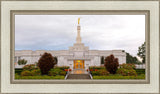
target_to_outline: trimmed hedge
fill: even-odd
[[[116,75],[113,75],[109,76],[93,76],[93,79],[145,79],[145,75],[133,76],[120,76]]]
[[[135,69],[135,70],[138,75],[143,74],[145,74],[145,69]]]
[[[106,69],[105,68],[104,66],[90,66],[89,69],[93,71],[96,69],[98,70],[102,69]]]
[[[20,75],[23,70],[22,68],[18,69],[15,69],[15,74],[16,74]]]
[[[64,79],[66,77],[64,76],[58,76],[60,75],[56,76],[46,76],[48,75],[40,76],[25,76],[15,75],[15,79],[37,79],[35,80],[40,79]]]
[[[124,76],[137,76],[137,74],[135,70],[134,69],[130,69],[120,68],[117,70],[117,74],[120,74]]]
[[[25,70],[21,72],[21,76],[37,76],[41,75],[41,73],[40,69],[36,69],[29,71],[30,70]]]
[[[57,67],[58,66],[54,67],[54,69],[58,69],[58,68],[62,70],[69,69],[69,66],[61,66]]]
[[[51,69],[48,74],[50,76],[62,75],[65,76],[66,75],[66,71],[62,70],[59,68],[53,68],[55,69]]]
[[[100,76],[105,75],[109,75],[109,72],[105,69],[100,69],[96,71],[91,71],[92,76]]]

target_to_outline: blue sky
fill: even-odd
[[[78,18],[81,17],[80,23],[81,27],[81,33],[82,41],[87,47],[88,45],[90,50],[120,50],[118,49],[124,50],[135,56],[137,54],[138,48],[145,40],[145,16],[143,15],[16,15],[15,18],[15,50],[67,50],[69,46],[73,46],[73,45],[76,41]]]

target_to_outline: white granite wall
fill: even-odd
[[[80,59],[85,60],[85,58],[89,58],[91,60],[86,60],[85,62],[85,68],[87,67],[86,65],[91,66],[100,66],[101,64],[101,56],[107,57],[108,56],[112,54],[117,58],[119,59],[119,64],[126,63],[126,53],[121,50],[112,50],[114,51],[110,50],[109,51],[105,50],[91,50],[84,52],[86,51],[73,51],[72,53],[67,50],[63,50],[61,51],[46,51],[46,52],[50,53],[54,56],[57,56],[58,62],[57,61],[57,66],[70,66],[73,70],[73,64],[74,66],[73,61],[74,59],[79,59],[80,61]],[[40,51],[41,50],[37,51],[25,50],[27,51],[15,51],[15,57],[21,57],[21,59],[23,59],[27,60],[27,64],[34,64],[36,61],[37,63],[40,57],[40,54],[43,54],[45,52],[44,50]],[[67,60],[69,59],[73,59],[73,60]],[[72,57],[74,58],[71,58]]]

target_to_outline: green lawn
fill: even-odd
[[[66,77],[64,76],[58,76],[60,75],[54,76],[46,76],[48,75],[40,76],[21,76],[17,75],[16,74],[15,79],[64,79]]]
[[[101,76],[93,76],[93,79],[145,79],[145,75],[143,73],[142,75],[134,76],[127,76],[115,75]]]

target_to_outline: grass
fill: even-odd
[[[46,76],[48,75],[40,76],[25,76],[15,75],[15,79],[64,79],[66,77],[64,76],[59,76],[61,75],[53,76]]]
[[[115,75],[101,76],[93,76],[93,79],[145,79],[145,75],[143,73],[142,75],[134,76],[127,76]]]

